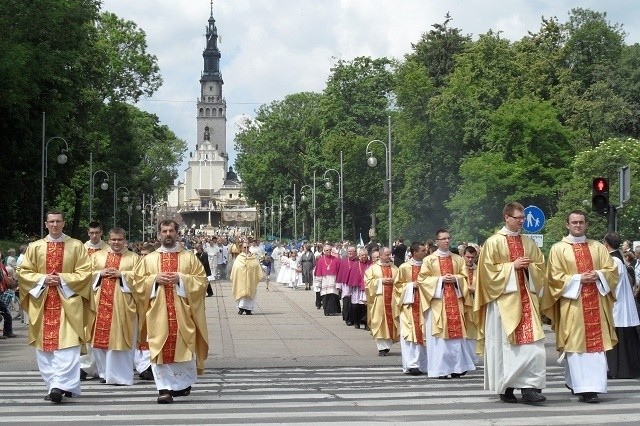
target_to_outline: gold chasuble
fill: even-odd
[[[440,256],[433,254],[426,257],[423,262],[418,281],[425,288],[426,298],[432,312],[432,329],[426,331],[433,336],[445,339],[455,339],[467,337],[464,321],[464,315],[466,311],[470,311],[472,306],[472,300],[469,294],[464,261],[462,257],[453,253],[448,256]],[[455,276],[457,283],[450,283],[442,282],[442,293],[441,298],[435,298],[442,275],[451,274]],[[462,297],[458,298],[456,286]]]
[[[203,266],[193,253],[181,248],[174,250],[161,248],[143,257],[135,268],[135,277],[132,291],[139,307],[146,314],[145,319],[148,343],[152,362],[156,364],[165,364],[191,361],[195,355],[198,374],[203,374],[205,361],[208,355],[208,335],[204,305],[207,281]],[[184,287],[185,298],[180,293],[179,285],[156,285],[156,276],[162,272],[177,272]],[[141,331],[144,325],[140,325]]]
[[[97,310],[92,336],[92,346],[99,349],[112,350],[128,350],[133,348],[134,326],[137,313],[136,303],[131,292],[123,292],[123,281],[119,278],[113,278],[101,277],[99,281],[98,288],[94,297]],[[108,249],[98,251],[91,257],[95,280],[102,270],[106,268],[118,268],[130,290],[133,284],[133,271],[138,259],[138,255],[126,249],[119,254]]]
[[[18,271],[21,308],[27,312],[29,320],[29,344],[43,351],[54,351],[80,345],[88,340],[84,327],[93,322],[90,281],[91,273],[91,266],[89,257],[82,243],[65,235],[61,241],[52,241],[49,236],[30,244],[25,253],[24,259]],[[55,273],[59,275],[66,288],[59,286],[39,286],[46,275]],[[30,291],[36,292],[36,296],[30,293]]]
[[[545,281],[546,270],[543,256],[533,240],[528,237],[517,234],[510,234],[502,228],[486,241],[481,251],[476,271],[477,277],[474,301],[474,310],[477,314],[478,330],[478,347],[481,352],[484,348],[484,333],[487,305],[496,300],[507,339],[511,345],[519,345],[536,342],[544,337],[538,296]],[[521,255],[530,258],[530,266],[525,270],[515,270],[512,263]]]
[[[396,323],[399,313],[399,291],[398,289],[401,285],[395,279],[398,269],[394,264],[383,265],[378,262],[369,267],[365,272],[364,279],[367,299],[368,321],[372,336],[377,339],[391,339],[395,342],[399,341],[398,323]],[[381,278],[394,278],[395,284],[380,284]]]
[[[418,284],[418,276],[421,268],[421,264],[414,264],[410,261],[400,265],[396,279],[395,291],[397,292],[396,299],[399,304],[399,320],[402,324],[401,329],[403,333],[402,338],[407,341],[424,346],[425,345],[424,326],[424,313],[428,308],[424,290]],[[413,304],[405,304],[403,299],[405,295],[407,283],[413,282]]]
[[[581,353],[588,353],[608,351],[617,343],[613,317],[613,306],[619,277],[616,265],[604,246],[596,241],[573,242],[566,236],[562,241],[553,245],[550,252],[547,286],[544,291],[542,305],[543,311],[552,321],[552,326],[556,335],[556,346],[558,351]],[[565,297],[563,295],[569,284],[575,284],[579,277],[575,276],[593,270],[602,274],[611,291],[603,296],[596,282],[582,282],[576,299]]]
[[[258,284],[264,275],[257,257],[251,253],[246,253],[242,252],[235,258],[230,278],[233,286],[232,290],[233,294],[233,298],[237,301],[244,297],[254,299],[256,294]]]
[[[478,335],[477,326],[477,314],[471,309],[466,311],[465,312],[465,326],[467,334],[467,338],[476,340]],[[471,303],[473,304],[474,297],[474,293],[471,292],[472,286],[475,292],[477,274],[476,273],[476,269],[465,266],[465,270],[468,278],[469,289],[469,293],[471,298]]]

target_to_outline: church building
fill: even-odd
[[[226,136],[227,109],[223,93],[223,81],[220,65],[221,52],[218,47],[218,34],[213,15],[213,5],[211,11],[206,30],[206,46],[203,52],[204,66],[200,80],[200,96],[197,100],[196,113],[197,139],[194,150],[189,153],[188,167],[185,171],[184,180],[173,187],[167,198],[168,207],[176,213],[175,217],[180,224],[181,230],[194,233],[223,234],[249,231],[256,219],[256,208],[246,206],[242,193],[242,185],[237,175],[228,164],[229,157],[227,149]]]

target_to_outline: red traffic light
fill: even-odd
[[[603,177],[597,177],[593,179],[592,188],[592,210],[600,214],[607,214],[609,207],[609,186],[608,179]]]
[[[593,190],[600,193],[604,192],[608,192],[608,180],[605,178],[595,178],[593,181]]]

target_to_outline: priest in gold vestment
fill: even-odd
[[[399,330],[403,372],[412,375],[420,375],[427,372],[428,365],[425,332],[425,326],[426,322],[425,313],[429,307],[424,286],[418,285],[418,277],[424,258],[427,254],[426,246],[419,242],[413,242],[410,247],[411,258],[399,266],[396,278],[396,289],[399,293],[397,297],[399,304]]]
[[[514,389],[521,388],[523,401],[537,403],[547,399],[539,392],[546,386],[546,356],[543,331],[539,306],[539,295],[544,283],[546,271],[543,254],[532,239],[520,234],[525,219],[524,208],[520,203],[512,202],[504,206],[503,215],[506,225],[487,240],[481,249],[478,264],[474,308],[478,322],[478,347],[484,351],[484,387],[499,394],[504,403],[517,403],[518,399],[514,395]]]
[[[243,241],[240,246],[242,251],[237,256],[234,261],[231,272],[231,276],[233,297],[238,303],[239,310],[237,314],[245,313],[252,316],[252,312],[255,308],[255,300],[258,283],[265,276],[257,256],[249,251],[249,242]]]
[[[426,318],[426,329],[428,365],[428,376],[442,379],[462,377],[468,371],[475,370],[474,355],[467,342],[467,335],[465,323],[466,313],[472,310],[472,299],[469,293],[464,261],[462,257],[449,250],[451,239],[450,233],[445,229],[439,229],[435,235],[437,248],[435,252],[424,259],[417,282],[424,288],[428,308]]]
[[[133,280],[133,272],[138,260],[138,255],[130,251],[126,247],[125,231],[121,228],[114,228],[109,232],[108,247],[95,253],[91,257],[92,262],[94,299],[96,308],[96,317],[93,326],[91,345],[101,383],[120,385],[133,385],[133,368],[135,341],[135,325],[137,314],[136,304],[131,291]]]
[[[65,396],[80,395],[80,348],[87,340],[86,326],[91,323],[93,316],[90,285],[91,267],[89,256],[81,241],[71,238],[63,233],[65,223],[61,211],[49,211],[45,218],[45,225],[49,232],[45,238],[31,243],[25,253],[23,261],[18,270],[21,308],[27,312],[29,321],[29,344],[35,347],[38,367],[47,387],[48,394],[45,399],[59,404]]]
[[[401,283],[394,284],[398,269],[391,260],[391,248],[383,247],[380,251],[380,259],[366,270],[364,277],[367,298],[368,324],[372,335],[376,342],[379,356],[387,356],[393,343],[399,341],[398,322],[399,302],[398,298],[399,292],[395,287],[401,288]]]
[[[560,352],[565,371],[566,386],[579,397],[581,402],[591,403],[598,402],[598,393],[607,393],[607,363],[605,352],[612,349],[617,343],[613,315],[613,307],[619,275],[617,267],[603,244],[586,238],[585,234],[588,226],[585,213],[579,210],[573,210],[567,217],[565,225],[570,233],[563,240],[553,245],[549,254],[548,279],[544,290],[542,306],[545,315],[551,319],[556,336],[556,348]]]
[[[204,363],[208,354],[208,336],[204,305],[207,285],[207,278],[202,264],[192,252],[184,249],[177,241],[177,223],[171,220],[164,220],[159,225],[160,237],[163,245],[155,251],[143,257],[135,268],[133,292],[138,301],[138,306],[145,312],[147,337],[151,358],[153,375],[159,394],[157,402],[161,404],[173,403],[173,397],[190,395],[192,384],[197,383],[197,374],[204,374]],[[145,329],[143,324],[140,329]]]

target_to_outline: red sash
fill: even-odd
[[[44,303],[43,330],[43,351],[53,352],[59,348],[59,339],[61,316],[61,301],[58,289],[57,287],[47,287],[47,294]],[[62,272],[64,253],[64,242],[47,242],[46,265],[46,274],[58,273]]]
[[[515,330],[515,339],[516,345],[529,344],[534,342],[531,303],[528,289],[526,285],[525,278],[524,269],[517,269],[516,274],[521,304],[521,319]],[[516,236],[507,236],[507,243],[509,251],[510,262],[514,262],[517,258],[525,256],[521,235]]]
[[[463,338],[463,333],[462,322],[459,308],[458,299],[454,283],[443,283],[443,298],[447,320],[447,331],[448,339]],[[453,262],[451,256],[444,257],[442,256],[438,256],[441,277],[447,274],[454,274],[453,267]]]
[[[167,306],[166,306],[168,317],[168,327],[169,333],[167,339],[164,344],[162,350],[162,358],[164,364],[173,363],[175,354],[178,326],[175,306],[174,293],[174,284],[167,284],[162,287],[164,287]],[[178,253],[161,253],[161,272],[178,272]]]
[[[583,282],[581,288],[581,295],[584,323],[585,328],[586,348],[586,353],[603,352],[604,348],[600,315],[599,297],[599,293],[595,282]],[[587,242],[583,243],[577,243],[572,245],[576,261],[577,272],[580,274],[594,270],[593,261]]]
[[[100,289],[101,287],[96,322],[95,320],[93,347],[100,349],[109,349],[110,332],[112,323],[114,295],[117,282],[117,278],[101,278]],[[122,253],[118,253],[110,252],[107,256],[105,268],[119,268],[122,256]]]
[[[383,295],[385,315],[387,325],[389,333],[391,339],[393,339],[395,335],[395,329],[393,320],[392,307],[393,285],[386,284],[388,285],[383,285]],[[382,274],[382,278],[392,278],[392,270],[390,265],[384,266],[381,265]]]
[[[417,280],[421,267],[420,265],[412,265],[412,281],[414,284],[413,290],[414,294],[414,302],[411,307],[416,340],[419,345],[424,345],[424,336],[422,328],[420,319],[422,314],[422,310],[420,304],[419,288],[417,284]]]

